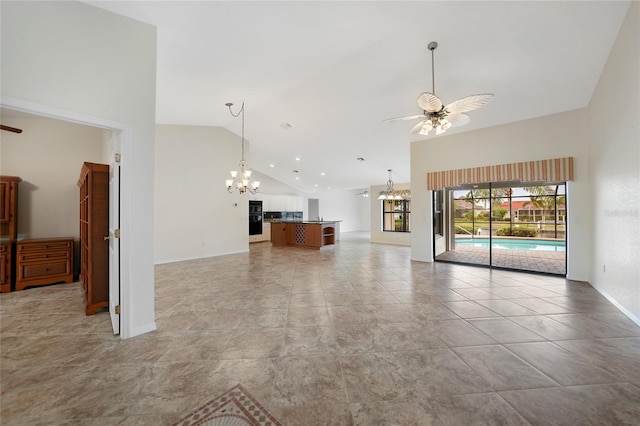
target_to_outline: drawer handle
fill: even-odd
[[[46,273],[49,269],[50,268],[44,268],[44,270]]]

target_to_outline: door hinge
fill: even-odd
[[[116,153],[114,156],[116,162],[119,163],[121,162],[121,155],[120,153]]]
[[[121,232],[120,234],[120,229],[115,229],[114,232],[114,237],[116,238],[120,238]]]
[[[120,314],[121,308],[120,310],[120,305],[116,305],[115,308],[115,312],[118,316]]]

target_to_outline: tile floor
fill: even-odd
[[[79,284],[61,284],[1,295],[0,423],[4,425],[168,425],[239,383],[286,425],[381,425],[556,424],[605,425],[640,424],[640,329],[587,284],[558,278],[451,264],[410,262],[410,248],[369,243],[368,234],[346,233],[335,247],[318,251],[290,248],[272,248],[269,243],[252,244],[249,253],[156,266],[156,303],[157,331],[125,341],[111,335],[108,313],[84,317]]]

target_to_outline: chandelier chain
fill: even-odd
[[[234,118],[236,118],[241,115],[241,159],[244,163],[244,139],[245,117],[244,112],[245,106],[244,101],[243,101],[240,109],[237,114],[234,114],[231,107],[234,105],[232,103],[228,103],[226,104],[228,107],[231,114]]]

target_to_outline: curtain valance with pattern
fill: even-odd
[[[573,157],[568,157],[560,158],[507,164],[452,170],[432,172],[427,173],[427,190],[437,190],[447,187],[457,187],[465,184],[512,181],[521,181],[526,182],[534,181],[561,182],[573,180]]]

